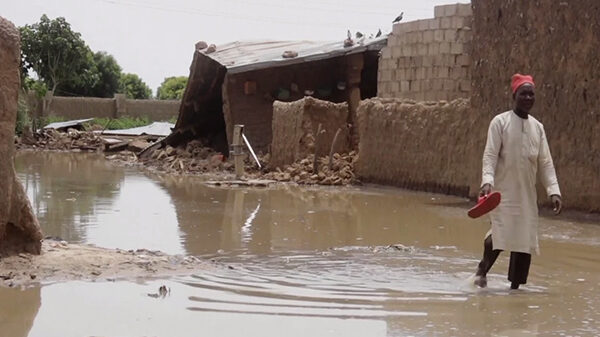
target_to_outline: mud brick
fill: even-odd
[[[429,29],[434,30],[439,29],[441,24],[441,20],[438,18],[434,18],[436,19],[430,19],[429,22]]]
[[[469,80],[461,80],[459,84],[459,87],[460,91],[464,92],[468,92],[471,91],[471,81]]]
[[[434,31],[432,30],[427,30],[423,32],[423,38],[422,42],[426,43],[430,43],[434,41]]]
[[[470,66],[471,64],[471,59],[470,55],[463,54],[461,55],[457,55],[456,58],[455,64],[461,66]]]
[[[381,72],[381,81],[384,82],[391,81],[392,79],[392,72],[388,70]]]
[[[442,67],[437,67],[437,78],[440,78],[445,79],[449,77],[449,68],[445,66],[440,66]]]
[[[381,58],[384,60],[391,59],[392,57],[392,49],[389,47],[387,47],[382,49],[382,54]]]
[[[443,88],[443,79],[441,79],[437,78],[433,80],[432,86],[433,90],[437,91],[441,91]]]
[[[448,29],[444,30],[444,40],[448,42],[455,42],[457,38],[457,31],[454,29]]]
[[[460,42],[468,42],[472,41],[473,37],[472,29],[469,27],[463,27],[457,31],[457,41]]]
[[[429,54],[432,58],[440,53],[439,44],[438,42],[433,42],[428,45],[428,56]]]
[[[450,49],[451,47],[449,42],[441,42],[440,44],[440,48],[439,50],[440,54],[448,54],[450,53]]]
[[[402,80],[404,81],[400,81],[400,91],[402,92],[406,92],[410,91],[410,82],[406,80]]]
[[[434,41],[441,42],[445,41],[444,40],[444,30],[439,29],[434,31]]]
[[[443,29],[447,29],[452,28],[452,18],[448,17],[444,17],[442,18],[441,19],[441,26],[439,26]]]
[[[453,54],[462,54],[464,51],[464,45],[461,43],[456,42],[452,42],[451,44],[450,53]]]
[[[392,31],[394,35],[400,35],[405,33],[408,32],[408,23],[395,23],[397,24],[393,24],[393,26]]]
[[[443,90],[449,92],[454,91],[456,87],[456,81],[455,81],[451,79],[445,79],[444,82],[443,86]]]
[[[410,83],[410,91],[413,92],[419,92],[421,89],[421,81],[419,80],[412,80]]]
[[[434,7],[434,17],[436,18],[440,18],[444,16],[445,14],[445,9],[443,5],[439,5]]]
[[[458,4],[453,4],[449,5],[445,5],[444,8],[444,16],[453,16],[457,14],[458,12]]]
[[[428,19],[423,19],[425,20],[419,20],[418,23],[418,30],[423,31],[428,29],[430,24]]]
[[[433,57],[431,56],[423,56],[422,61],[423,59],[423,67],[432,67],[433,65]]]
[[[472,9],[471,4],[457,4],[457,15],[462,16],[472,16]]]
[[[458,29],[467,26],[466,22],[471,22],[469,21],[471,20],[467,21],[465,17],[462,17],[456,16],[451,18],[451,27],[449,28],[453,28]]]

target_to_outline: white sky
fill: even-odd
[[[404,12],[403,22],[433,17],[433,9],[435,5],[469,1],[459,0],[258,0],[40,0],[0,0],[0,15],[10,20],[17,26],[38,22],[43,13],[52,19],[59,16],[65,17],[75,31],[80,32],[85,42],[95,51],[105,51],[114,56],[124,71],[137,74],[155,91],[166,76],[188,76],[195,43],[201,40],[218,45],[226,42],[263,39],[276,40],[344,40],[348,28],[353,32],[357,30],[367,34],[376,33],[380,27],[384,33],[391,31],[392,21],[400,12]]]

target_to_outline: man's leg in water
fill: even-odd
[[[511,252],[509,268],[508,276],[508,280],[511,281],[511,289],[518,289],[521,284],[526,284],[531,262],[531,254],[518,252]]]
[[[484,243],[484,249],[483,258],[480,262],[477,269],[474,284],[482,288],[487,286],[487,274],[495,262],[497,258],[502,250],[493,250],[492,238],[491,234],[485,238]]]

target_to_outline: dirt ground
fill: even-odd
[[[152,251],[143,249],[135,250],[106,249],[90,245],[72,244],[62,241],[47,239],[42,242],[42,255],[22,254],[0,258],[0,286],[9,287],[25,287],[54,282],[61,282],[73,280],[98,281],[110,281],[122,279],[150,278],[181,275],[187,275],[214,268],[221,268],[216,264],[202,260],[192,256],[168,255],[159,251]]]

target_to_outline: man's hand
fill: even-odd
[[[486,196],[491,193],[491,185],[489,184],[485,184],[481,187],[480,191],[479,196]]]
[[[553,206],[553,210],[556,215],[560,214],[562,210],[562,200],[560,196],[558,195],[552,195],[551,197],[551,201]]]

